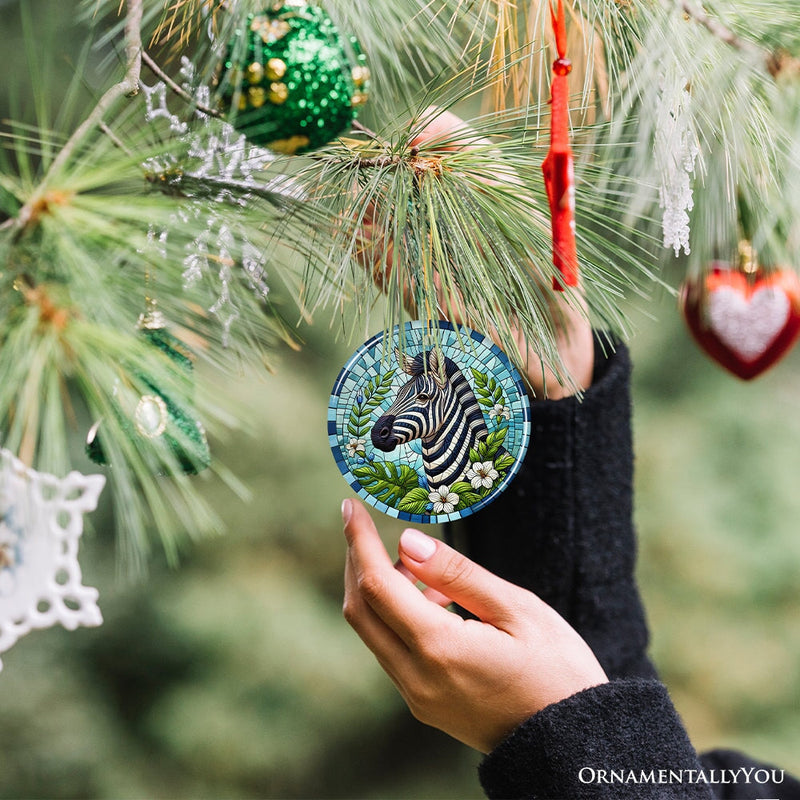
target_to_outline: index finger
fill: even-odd
[[[360,593],[365,601],[385,624],[391,629],[410,647],[434,624],[450,613],[434,602],[428,599],[403,575],[396,569],[386,550],[370,517],[363,505],[356,500],[349,500],[351,512],[344,529],[349,546],[352,563]]]

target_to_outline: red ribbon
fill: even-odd
[[[558,58],[553,64],[553,77],[551,87],[551,139],[549,151],[542,165],[546,189],[550,206],[553,242],[553,264],[561,275],[553,277],[553,289],[560,290],[578,284],[578,266],[575,235],[575,193],[573,157],[569,137],[569,102],[568,75],[572,68],[571,63],[566,57],[566,26],[562,0],[557,0],[557,12],[550,6],[551,20],[555,35]]]

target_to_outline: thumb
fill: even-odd
[[[399,543],[399,555],[404,566],[419,580],[429,587],[444,595],[482,620],[506,631],[519,616],[521,588],[500,578],[442,542],[413,529],[406,529],[401,535]],[[535,597],[526,592],[526,596]]]

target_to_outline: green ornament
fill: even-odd
[[[219,93],[229,120],[255,144],[290,154],[318,148],[345,132],[355,119],[358,107],[366,102],[369,88],[369,70],[356,38],[342,36],[327,13],[320,7],[303,2],[276,2],[258,14],[250,14],[229,44],[220,82]]]
[[[211,460],[210,451],[202,424],[191,416],[189,409],[177,403],[157,387],[151,379],[140,375],[141,381],[152,391],[141,396],[132,414],[125,414],[119,409],[119,417],[129,436],[143,445],[167,446],[185,474],[195,474],[209,466]],[[193,361],[190,353],[181,341],[167,331],[163,325],[161,316],[156,311],[156,316],[144,315],[140,321],[141,334],[146,340],[166,354],[189,379],[193,371]],[[92,427],[87,438],[86,453],[93,462],[104,465],[109,463],[98,433],[101,422],[97,421]]]

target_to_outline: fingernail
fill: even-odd
[[[351,517],[352,513],[352,501],[347,498],[342,501],[341,508],[341,512],[343,523],[346,525],[349,521]]]
[[[423,562],[429,559],[436,551],[436,541],[430,537],[414,529],[406,529],[402,534],[400,538],[400,546],[404,553],[417,562]]]

